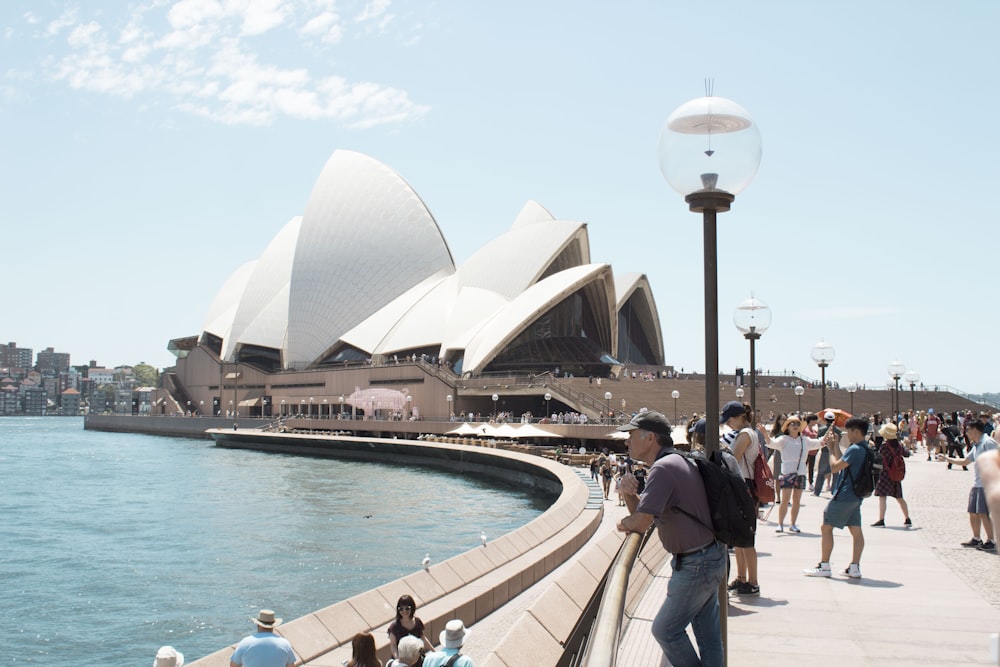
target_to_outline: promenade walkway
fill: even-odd
[[[731,598],[729,609],[729,665],[811,666],[816,667],[852,665],[990,665],[990,634],[1000,631],[1000,563],[997,556],[960,546],[971,534],[965,507],[973,473],[957,467],[947,471],[945,463],[927,462],[924,450],[907,460],[908,472],[903,484],[914,527],[905,531],[897,502],[889,498],[885,528],[868,527],[878,518],[878,498],[866,499],[862,508],[866,544],[861,565],[863,579],[853,581],[842,574],[850,559],[852,541],[847,530],[836,530],[831,579],[804,577],[802,570],[816,565],[820,558],[820,525],[829,494],[816,498],[806,491],[798,523],[803,533],[775,533],[777,509],[758,527],[760,598]],[[625,628],[618,664],[627,667],[669,665],[649,634],[651,621],[665,597],[670,568],[668,563],[648,589]]]

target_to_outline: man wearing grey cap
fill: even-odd
[[[622,489],[630,514],[618,523],[619,531],[643,533],[655,522],[659,539],[667,551],[673,554],[672,564],[673,573],[669,581],[667,597],[653,622],[652,633],[672,665],[683,667],[697,665],[720,667],[723,663],[723,650],[719,620],[718,590],[725,576],[728,557],[726,549],[708,528],[712,523],[704,485],[696,467],[680,455],[675,456],[669,421],[659,411],[640,412],[618,430],[628,432],[629,455],[650,465],[645,488],[641,496],[637,492],[636,481],[630,473],[622,480]],[[687,635],[688,624],[692,629],[699,648],[697,653]]]

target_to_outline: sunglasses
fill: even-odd
[[[404,605],[399,605],[401,606],[397,606],[397,611],[410,611],[414,610],[412,606]]]

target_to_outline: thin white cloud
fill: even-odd
[[[266,125],[281,117],[333,120],[347,127],[364,128],[405,122],[426,115],[428,107],[414,103],[406,91],[375,82],[349,81],[330,71],[331,57],[323,51],[341,42],[347,29],[332,0],[149,0],[149,4],[133,7],[118,27],[103,13],[99,22],[70,10],[48,23],[40,39],[65,41],[67,53],[47,59],[48,75],[74,89],[128,98],[143,95],[142,106],[159,104],[226,124]],[[388,0],[369,0],[356,15],[355,22],[368,24],[360,30],[370,35],[373,25],[380,31],[392,20]],[[314,45],[323,58],[317,61],[310,50]],[[299,56],[307,65],[292,65]]]

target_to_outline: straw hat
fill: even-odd
[[[250,620],[261,627],[272,629],[281,624],[283,620],[282,618],[275,618],[275,611],[267,609],[261,609],[257,618],[251,618]]]

